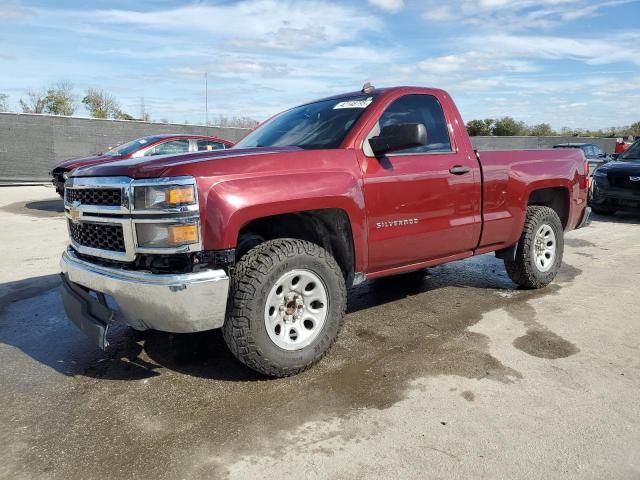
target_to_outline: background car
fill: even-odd
[[[67,172],[79,167],[95,165],[100,163],[123,159],[162,155],[224,149],[232,147],[233,143],[216,137],[197,135],[184,135],[164,134],[145,136],[118,146],[105,152],[90,156],[66,160],[58,164],[51,172],[53,184],[60,195],[64,196],[64,185]]]
[[[595,169],[604,163],[611,160],[611,157],[601,149],[598,145],[590,143],[564,143],[553,146],[553,148],[566,148],[581,149],[589,163],[591,175],[595,170]]]
[[[603,215],[612,215],[618,211],[625,211],[640,212],[640,139],[624,152],[618,155],[617,159],[602,166],[594,172],[589,198],[589,204],[595,213]]]

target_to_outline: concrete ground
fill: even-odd
[[[449,478],[640,479],[640,300],[640,217],[597,218],[591,227],[567,235],[564,265],[556,282],[542,291],[520,291],[508,280],[501,262],[488,255],[412,274],[366,283],[350,293],[348,317],[335,350],[315,368],[292,379],[268,380],[244,368],[229,355],[217,332],[196,335],[138,334],[123,327],[111,333],[112,350],[102,354],[65,317],[58,295],[58,258],[66,243],[65,224],[53,189],[44,187],[0,188],[0,243],[3,255],[0,281],[0,479],[54,478],[67,479],[115,478],[292,479]]]

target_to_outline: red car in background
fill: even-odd
[[[95,165],[116,160],[174,154],[225,149],[232,147],[234,143],[212,136],[163,134],[145,136],[118,146],[110,150],[94,155],[62,161],[51,171],[52,181],[57,193],[64,196],[64,186],[67,173],[76,168]]]

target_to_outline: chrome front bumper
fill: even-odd
[[[83,261],[70,248],[62,254],[60,265],[64,278],[63,299],[67,316],[82,329],[93,322],[108,324],[112,319],[120,319],[135,329],[142,330],[152,329],[162,331],[180,333],[203,331],[221,327],[224,322],[229,284],[229,278],[224,270],[207,270],[195,273],[179,274],[157,274],[106,267]],[[109,295],[117,304],[117,310],[104,302],[104,295]],[[108,315],[101,314],[97,320],[91,311],[104,311],[106,307]],[[82,294],[85,289],[97,293],[96,297]],[[92,298],[97,304],[91,304]],[[85,288],[78,290],[78,285]]]

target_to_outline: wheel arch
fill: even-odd
[[[542,186],[532,188],[529,192],[525,208],[532,206],[545,206],[550,208],[556,212],[562,223],[563,229],[566,229],[569,223],[570,213],[570,189],[565,185],[556,185],[552,186]]]
[[[322,247],[333,256],[343,272],[346,281],[349,286],[353,283],[356,272],[356,260],[354,240],[351,223],[347,212],[340,208],[325,208],[321,209],[297,211],[255,218],[245,223],[238,231],[236,260],[238,260],[252,248],[261,242],[282,238],[293,238],[310,242]]]

